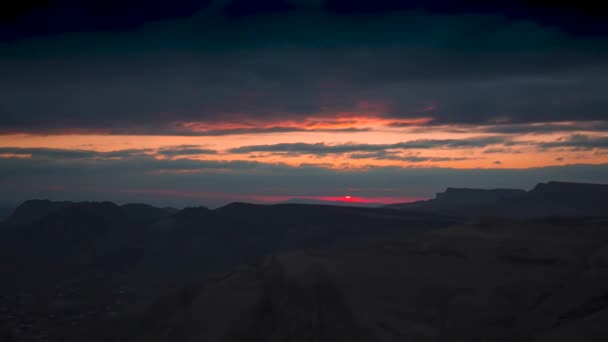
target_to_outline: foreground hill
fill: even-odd
[[[462,216],[466,217],[493,216],[512,218],[534,218],[554,216],[574,217],[581,216],[606,216],[606,206],[605,202],[608,197],[608,185],[598,184],[555,182],[547,183],[540,183],[530,191],[514,189],[479,189],[449,188],[444,192],[437,194],[436,198],[431,200],[389,205],[384,207],[394,209]]]
[[[383,239],[351,247],[327,247],[280,254],[257,264],[244,266],[196,285],[185,288],[161,299],[143,316],[140,329],[132,333],[135,341],[369,341],[531,341],[540,342],[573,341],[602,342],[608,340],[608,301],[605,296],[608,285],[608,231],[604,223],[581,220],[567,222],[541,221],[490,221],[467,224],[420,234]]]

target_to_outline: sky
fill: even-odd
[[[115,0],[26,0],[0,7],[0,202],[16,203],[33,197],[60,200],[106,200],[178,206],[203,205],[214,207],[235,201],[270,203],[296,198],[356,202],[393,203],[430,198],[447,187],[524,188],[549,180],[608,183],[608,11],[595,1],[500,0],[496,1],[398,0],[177,0],[167,1]]]

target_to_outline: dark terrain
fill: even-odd
[[[386,341],[608,341],[608,239],[607,186],[550,182],[530,190],[495,190],[449,189],[435,200],[377,208],[360,208],[302,204],[258,205],[235,203],[213,210],[202,207],[179,210],[134,204],[52,202],[37,200],[24,202],[0,227],[0,341],[38,341]]]

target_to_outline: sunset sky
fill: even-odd
[[[106,200],[180,206],[193,205],[219,206],[233,201],[278,202],[293,198],[388,203],[428,198],[447,187],[514,187],[528,189],[538,182],[553,180],[608,183],[608,15],[590,1],[480,1],[410,0],[247,0],[100,1],[50,0],[23,1],[23,5],[0,5],[0,202],[14,203],[31,198],[62,200]]]

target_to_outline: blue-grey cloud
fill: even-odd
[[[573,148],[583,150],[591,150],[597,148],[608,148],[608,136],[591,136],[580,134],[574,134],[570,136],[556,141],[540,143],[539,146],[543,148],[560,148],[558,147]]]
[[[608,131],[608,121],[575,121],[573,122],[547,122],[525,123],[517,123],[513,124],[507,123],[499,123],[488,125],[454,125],[446,126],[429,124],[421,126],[414,127],[410,124],[403,124],[398,122],[388,123],[387,127],[409,127],[412,132],[424,133],[436,130],[453,133],[467,133],[471,132],[488,133],[513,135],[532,134],[569,133],[570,132],[604,132]]]
[[[168,147],[164,147],[157,150],[157,154],[162,155],[168,157],[184,156],[195,155],[202,155],[217,154],[217,151],[212,149],[203,148],[197,145],[182,145],[180,146]]]
[[[235,153],[270,152],[279,152],[309,154],[329,154],[359,152],[370,152],[383,151],[393,149],[421,149],[444,148],[461,148],[484,147],[491,145],[501,144],[505,143],[510,144],[515,144],[507,139],[502,137],[492,136],[482,137],[462,139],[424,139],[401,142],[393,144],[342,144],[330,145],[323,143],[283,143],[268,145],[260,145],[242,146],[228,150],[228,152]]]
[[[40,148],[1,147],[0,148],[0,154],[15,155],[28,155],[37,158],[48,158],[60,160],[69,159],[107,158],[126,158],[143,155],[152,151],[151,149],[127,149],[104,152],[90,150],[74,149]]]
[[[382,160],[403,161],[411,163],[435,162],[458,161],[467,160],[470,158],[462,157],[436,157],[417,155],[401,155],[400,153],[387,151],[379,151],[377,152],[355,153],[350,154],[348,158],[355,159],[367,159]]]

